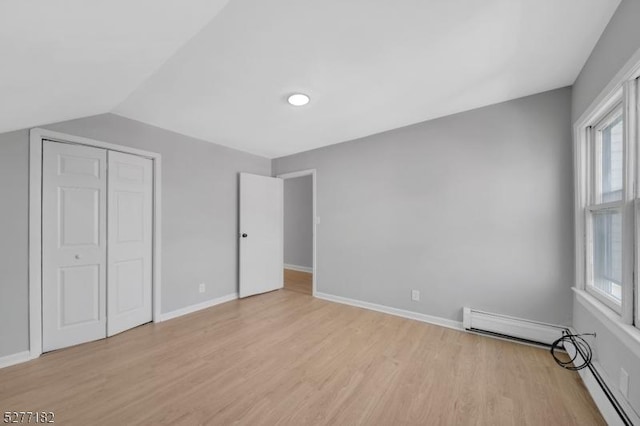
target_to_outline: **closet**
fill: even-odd
[[[42,151],[42,347],[44,352],[110,336],[152,320],[153,222],[153,163],[151,159],[101,148],[43,140]]]

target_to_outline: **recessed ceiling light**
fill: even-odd
[[[290,105],[295,106],[303,106],[307,104],[310,100],[309,96],[301,93],[297,93],[290,95],[287,100]]]

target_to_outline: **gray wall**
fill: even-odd
[[[313,196],[312,175],[305,176],[294,178],[284,180],[284,263],[286,264],[306,267],[311,268],[313,264]]]
[[[23,351],[28,349],[28,198],[28,131],[23,131],[0,134],[0,357]]]
[[[461,307],[466,306],[553,323],[568,324],[571,317],[572,301],[570,288],[573,282],[573,203],[570,119],[571,88],[564,88],[419,124],[356,140],[273,160],[273,172],[277,174],[312,168],[317,168],[317,214],[322,219],[317,228],[317,291],[461,321]],[[421,302],[411,302],[411,289],[421,290]]]
[[[575,82],[573,88],[572,111],[572,122],[576,121],[630,58],[640,47],[640,0],[622,0]]]
[[[629,375],[629,396],[627,400],[636,412],[640,416],[640,384],[638,378],[640,378],[640,357],[628,347],[620,342],[618,338],[606,328],[607,327],[575,298],[573,312],[573,326],[579,333],[596,333],[596,338],[587,337],[594,350],[594,358],[604,369],[608,386],[614,391],[618,393],[617,397],[622,398],[618,391],[619,387],[619,376],[620,368],[624,368]]]
[[[573,93],[573,120],[579,118],[622,67],[640,47],[640,0],[623,0],[605,30],[575,83]],[[606,372],[610,387],[618,390],[619,370],[622,366],[630,375],[629,401],[636,412],[640,414],[640,355],[634,353],[615,336],[595,317],[575,300],[573,318],[573,327],[580,332],[597,331],[594,347],[594,356]]]
[[[238,171],[267,175],[271,173],[270,160],[181,135],[111,114],[97,116],[44,126],[49,129],[156,152],[162,155],[162,313],[167,312],[232,293],[237,291],[237,235]],[[2,203],[0,250],[1,283],[0,288],[0,356],[28,350],[28,274],[27,252],[28,224],[28,131],[20,131],[0,135],[0,192]],[[200,294],[197,288],[200,282],[206,282],[206,293]]]

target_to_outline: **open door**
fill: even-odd
[[[241,298],[283,288],[283,179],[240,173],[240,202],[239,209],[240,213],[239,222],[240,227],[239,260],[239,294]]]

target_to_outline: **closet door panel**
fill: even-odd
[[[108,157],[109,164],[108,189],[108,311],[107,334],[110,336],[148,322],[152,321],[152,215],[153,165],[152,160],[109,150]]]
[[[42,307],[43,351],[48,351],[106,337],[106,186],[107,182],[106,169],[107,153],[104,149],[47,141],[43,141],[42,227]]]

